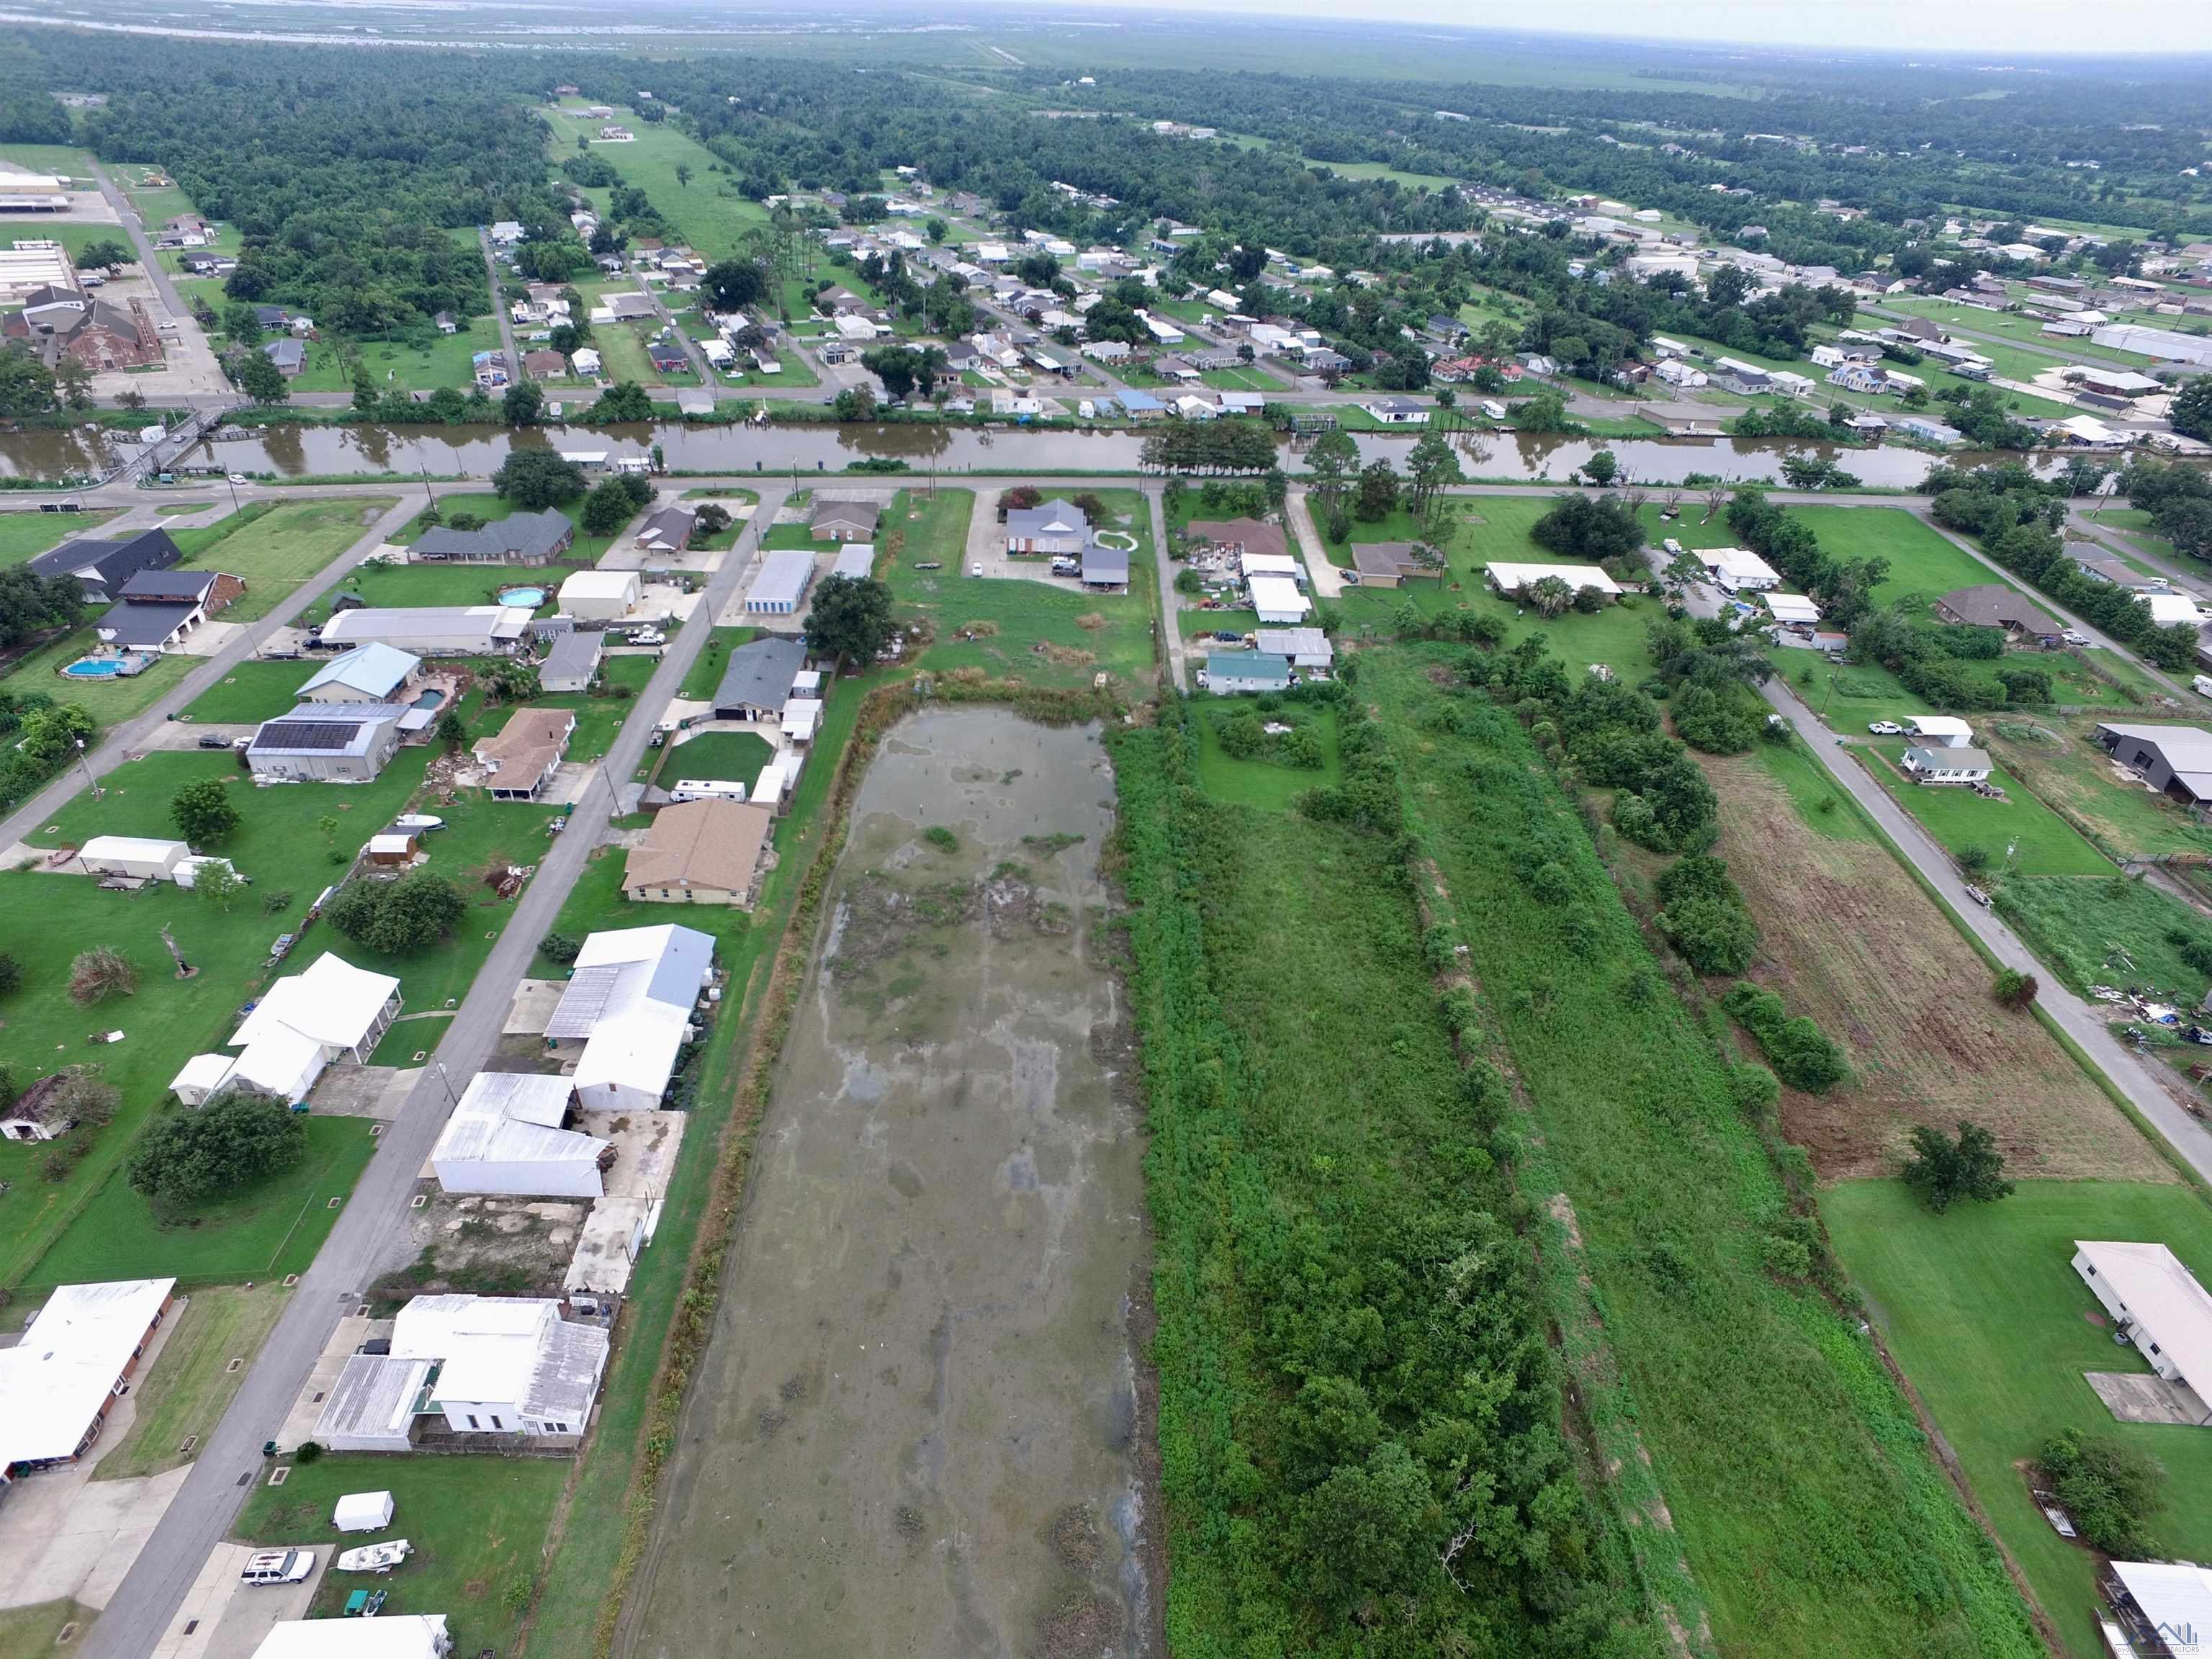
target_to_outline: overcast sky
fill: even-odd
[[[1999,60],[2011,54],[2095,52],[2212,52],[2212,0],[1571,0],[1538,8],[1521,0],[1133,0],[1133,3],[1165,9],[1328,17],[1388,17],[1479,29],[1541,30],[1613,38],[1655,38],[1752,45],[1806,44],[1900,52],[1966,52]]]

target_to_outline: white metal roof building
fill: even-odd
[[[1311,611],[1310,603],[1292,580],[1285,576],[1261,574],[1249,577],[1248,584],[1253,606],[1260,623],[1275,624],[1299,624]]]
[[[1623,590],[1597,566],[1492,561],[1487,565],[1488,578],[1502,594],[1514,594],[1545,578],[1556,578],[1572,589],[1593,588],[1609,597],[1617,595]]]
[[[1969,721],[1956,716],[1933,714],[1906,718],[1903,722],[1909,735],[1925,743],[1950,746],[1962,746],[1971,744],[1973,733]]]
[[[2189,1563],[2137,1563],[2113,1561],[2110,1566],[2148,1626],[2163,1638],[2165,1649],[2172,1659],[2197,1659],[2212,1651],[2212,1569]],[[2145,1659],[2149,1650],[2138,1649]]]
[[[359,645],[379,641],[420,654],[480,654],[508,650],[526,634],[531,611],[519,606],[483,605],[451,607],[358,608],[335,612],[321,628],[319,636],[324,644]]]
[[[1817,605],[1807,596],[1768,592],[1765,595],[1765,602],[1770,613],[1780,623],[1809,624],[1817,622],[1820,613]]]
[[[357,1352],[349,1357],[329,1395],[313,1437],[330,1451],[402,1452],[411,1449],[415,1419],[429,1412],[431,1391],[438,1368],[436,1360]]]
[[[610,620],[627,615],[636,605],[641,594],[641,580],[636,570],[577,570],[564,579],[557,593],[560,611],[579,618],[589,620]]]
[[[1294,667],[1328,670],[1333,662],[1333,647],[1322,629],[1316,628],[1305,627],[1279,629],[1262,629],[1256,631],[1256,647],[1261,653],[1285,657]]]
[[[872,543],[850,543],[842,545],[836,555],[830,574],[863,580],[872,576],[876,549]]]
[[[98,836],[85,841],[78,854],[78,862],[89,872],[174,881],[179,864],[191,856],[188,845],[182,841],[114,836]]]
[[[2170,1249],[2162,1243],[2077,1240],[2072,1267],[2131,1338],[2136,1347],[2162,1377],[2186,1383],[2202,1401],[2212,1401],[2212,1298]],[[2212,1624],[2207,1624],[2207,1639],[2212,1639]]]
[[[797,611],[812,581],[815,568],[813,553],[805,549],[781,549],[768,552],[744,602],[746,612],[755,615],[792,615]]]
[[[533,1436],[579,1436],[588,1424],[609,1350],[608,1333],[601,1327],[565,1322],[553,1300],[445,1294],[416,1297],[402,1307],[394,1322],[391,1358],[440,1361],[431,1409],[442,1413],[453,1432],[514,1433]]]
[[[552,1075],[485,1073],[472,1077],[441,1133],[430,1161],[443,1191],[529,1197],[599,1198],[604,1190],[599,1162],[605,1143],[563,1127],[574,1092],[569,1079]]]
[[[171,1088],[185,1104],[196,1105],[228,1083],[249,1084],[291,1101],[303,1100],[326,1066],[345,1057],[364,1065],[401,1007],[398,979],[355,968],[333,953],[326,953],[301,971],[271,985],[236,1029],[228,1045],[244,1049],[234,1061],[212,1054],[195,1056],[173,1082]]]
[[[1779,586],[1780,574],[1755,553],[1741,548],[1695,549],[1693,555],[1722,587],[1731,592],[1740,589],[1763,590]]]
[[[452,1646],[444,1614],[403,1614],[386,1613],[374,1619],[326,1619],[281,1621],[274,1625],[255,1651],[252,1659],[442,1659]]]
[[[690,1024],[694,1004],[713,976],[714,939],[702,932],[673,924],[592,933],[586,940],[545,1035],[556,1043],[582,1042],[571,1079],[581,1105],[601,1109],[652,1109],[661,1101]]]
[[[380,641],[373,641],[348,651],[320,667],[295,694],[297,701],[316,702],[360,702],[380,703],[387,701],[422,665],[420,658]]]
[[[118,1385],[130,1376],[144,1346],[168,1305],[175,1279],[161,1279],[59,1286],[35,1315],[14,1346],[0,1351],[0,1481],[11,1478],[18,1467],[49,1464],[75,1458],[96,1437]]]

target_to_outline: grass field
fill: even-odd
[[[190,1283],[262,1280],[307,1268],[376,1147],[368,1121],[358,1117],[309,1118],[309,1152],[299,1166],[236,1195],[209,1205],[178,1224],[163,1225],[118,1171],[104,1184],[76,1221],[33,1270],[32,1285],[79,1283],[171,1274]]]
[[[727,667],[727,652],[761,635],[763,630],[753,627],[714,628],[703,649],[693,663],[678,692],[678,698],[696,702],[712,699]]]
[[[1109,672],[1128,686],[1150,689],[1156,672],[1153,617],[1158,592],[1148,514],[1138,492],[1129,489],[1097,490],[1115,527],[1136,537],[1127,592],[1100,595],[1040,580],[977,579],[965,575],[963,555],[975,495],[966,489],[942,489],[932,495],[900,491],[885,514],[877,547],[898,617],[919,616],[933,632],[933,640],[918,656],[909,652],[906,665],[939,672],[1017,676],[1043,686],[1087,685],[1096,672]],[[934,561],[941,569],[918,572],[914,564]]]
[[[70,514],[47,514],[35,511],[0,513],[0,568],[20,563],[48,550],[68,538],[96,535],[99,526],[118,515],[115,510]]]
[[[360,1587],[388,1590],[386,1614],[444,1613],[456,1653],[512,1652],[551,1516],[570,1469],[567,1460],[483,1456],[383,1457],[337,1453],[293,1468],[283,1487],[257,1484],[240,1514],[233,1535],[256,1545],[309,1546],[330,1553],[397,1536],[410,1540],[415,1553],[386,1577],[326,1571],[308,1611],[309,1618],[336,1617],[350,1591]],[[395,1505],[393,1524],[380,1533],[339,1534],[331,1523],[338,1498],[362,1490],[391,1492]]]
[[[1261,713],[1264,720],[1313,729],[1321,738],[1325,762],[1320,770],[1301,770],[1267,759],[1232,757],[1222,750],[1218,729],[1224,721],[1249,707],[1251,700],[1241,698],[1200,706],[1192,720],[1198,736],[1197,777],[1209,793],[1223,800],[1269,811],[1288,810],[1296,797],[1310,788],[1333,787],[1342,781],[1334,708],[1287,702]]]
[[[774,750],[765,739],[750,732],[708,732],[665,746],[660,755],[659,781],[665,788],[679,779],[738,781],[750,787],[773,757]]]
[[[2212,981],[2183,960],[2167,933],[2177,929],[2185,937],[2212,938],[2212,926],[2191,907],[2148,880],[2130,878],[2107,866],[2104,876],[2027,876],[2005,881],[1996,896],[1996,908],[2033,948],[2038,958],[2078,993],[2094,984],[2146,988],[2186,1009],[2196,1008]]]
[[[76,1623],[80,1639],[98,1615],[94,1610],[65,1600],[0,1611],[0,1659],[51,1659],[64,1626]]]
[[[236,623],[259,619],[281,605],[305,582],[350,548],[394,504],[395,497],[374,497],[328,501],[306,501],[268,507],[257,503],[210,526],[172,532],[186,554],[183,568],[222,570],[245,579],[248,592],[222,614],[222,620]]]
[[[1961,343],[1980,346],[1974,335],[1995,335],[2065,356],[2079,349],[2085,360],[2141,368],[2158,361],[2148,355],[2095,345],[2089,341],[2047,337],[2041,332],[2043,319],[2021,313],[1995,312],[1960,305],[1933,295],[1899,295],[1882,298],[1878,308],[1935,320],[1947,329],[1957,329]],[[2046,360],[2042,366],[2054,366],[2057,359]]]
[[[2017,1466],[2063,1427],[2113,1435],[2154,1456],[2166,1468],[2170,1510],[2156,1531],[2171,1559],[2212,1559],[2212,1433],[2190,1427],[2117,1424],[2083,1378],[2086,1371],[2141,1371],[2147,1368],[2134,1351],[2114,1346],[2094,1297],[2069,1266],[2076,1238],[2146,1239],[2166,1243],[2201,1279],[2212,1274],[2212,1212],[2185,1186],[2024,1182],[2011,1199],[1932,1215],[1897,1182],[1847,1182],[1825,1194],[1821,1209],[1844,1266],[1868,1296],[1882,1333],[1965,1468],[1977,1496],[2075,1659],[2102,1659],[2105,1651],[2090,1616],[2096,1575],[2089,1552],[2059,1538],[2033,1504]]]
[[[180,1448],[189,1437],[204,1443],[245,1378],[245,1369],[228,1370],[236,1358],[251,1362],[270,1334],[290,1294],[279,1282],[264,1282],[252,1286],[207,1285],[189,1291],[187,1306],[175,1315],[157,1360],[134,1388],[135,1419],[129,1438],[103,1453],[94,1468],[95,1480],[143,1477],[182,1466],[192,1458]]]
[[[1989,854],[1991,869],[2031,875],[2094,875],[2112,873],[2114,866],[2069,825],[2001,767],[1994,770],[1990,781],[2006,793],[2003,800],[1985,798],[1964,787],[1919,785],[1905,777],[1898,764],[1906,745],[1898,739],[1881,739],[1860,751],[1869,756],[1869,769],[1938,842],[1955,856],[1966,848],[1978,847]]]
[[[1409,190],[1443,191],[1454,188],[1457,181],[1446,176],[1405,172],[1379,162],[1318,161],[1302,156],[1301,161],[1310,167],[1325,167],[1340,177],[1361,180],[1389,179]]]
[[[1565,1194],[1601,1322],[1604,1352],[1583,1376],[1603,1377],[1632,1441],[1608,1448],[1626,1462],[1647,1451],[1678,1541],[1711,1617],[1716,1650],[1776,1656],[2033,1655],[2039,1646],[1996,1553],[1959,1503],[1902,1398],[1849,1318],[1810,1285],[1770,1272],[1767,1240],[1790,1211],[1783,1177],[1737,1108],[1711,1034],[1671,994],[1623,996],[1624,975],[1649,955],[1579,819],[1557,791],[1517,723],[1469,697],[1454,702],[1459,732],[1428,719],[1446,700],[1423,669],[1452,653],[1387,651],[1362,664],[1359,694],[1381,708],[1406,778],[1414,838],[1441,878],[1436,896],[1479,988],[1480,1034],[1517,1072],[1517,1179],[1537,1211]],[[1569,900],[1535,902],[1525,872],[1556,862],[1572,887]],[[1565,1248],[1559,1223],[1546,1231],[1550,1248]]]
[[[571,151],[579,133],[593,138],[592,153],[613,165],[625,183],[643,190],[668,227],[668,242],[685,241],[711,263],[738,252],[745,235],[767,225],[767,210],[736,193],[736,182],[722,161],[669,122],[648,125],[631,109],[616,106],[614,120],[635,134],[635,143],[599,143],[596,136],[602,121],[584,119],[574,106],[551,114],[551,152],[556,158]],[[693,173],[688,185],[679,184],[674,170],[680,162]],[[603,198],[606,191],[592,191],[593,198]]]
[[[2092,517],[2096,524],[2116,530],[2151,554],[2184,569],[2191,568],[2191,562],[2155,531],[2150,512],[2143,509],[2100,507],[2093,510]]]
[[[2177,853],[2212,854],[2212,831],[2161,793],[2118,778],[2110,759],[2094,738],[2094,720],[1997,716],[1985,721],[1983,734],[1993,757],[2117,861]]]
[[[304,662],[246,660],[235,665],[224,678],[198,698],[185,711],[196,722],[226,723],[258,722],[279,716],[295,705],[296,690],[315,671],[315,665]]]
[[[1720,799],[1721,856],[1728,861],[1759,924],[1759,953],[1751,974],[1846,1048],[1853,1081],[1819,1097],[1786,1090],[1781,1109],[1789,1139],[1806,1151],[1822,1179],[1887,1175],[1900,1166],[1915,1123],[1948,1128],[1971,1115],[1996,1133],[2011,1169],[2021,1176],[2165,1180],[2171,1173],[2154,1149],[2037,1020],[2002,1010],[1987,993],[1992,970],[1905,867],[1866,816],[1804,747],[1760,744],[1744,757],[1699,757]]]

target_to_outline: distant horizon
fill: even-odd
[[[1860,0],[1854,5],[1774,6],[1770,0],[1675,0],[1663,10],[1639,0],[1583,0],[1562,21],[1532,23],[1523,9],[1493,0],[1364,0],[1352,11],[1346,0],[985,0],[988,7],[1078,12],[1147,11],[1194,17],[1212,15],[1267,21],[1429,26],[1468,33],[1506,33],[1575,42],[1875,52],[1887,56],[1972,57],[1994,64],[2027,58],[2212,57],[2212,6],[2195,0],[2094,0],[2095,38],[2083,40],[2084,8],[2075,0],[1956,0],[1936,9],[1919,0]]]

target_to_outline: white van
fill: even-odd
[[[2193,677],[2193,689],[2201,696],[2212,699],[2212,677],[2201,674]]]
[[[241,1583],[247,1585],[276,1585],[301,1582],[311,1575],[316,1564],[313,1552],[309,1550],[269,1550],[257,1553],[250,1557],[240,1574]]]

